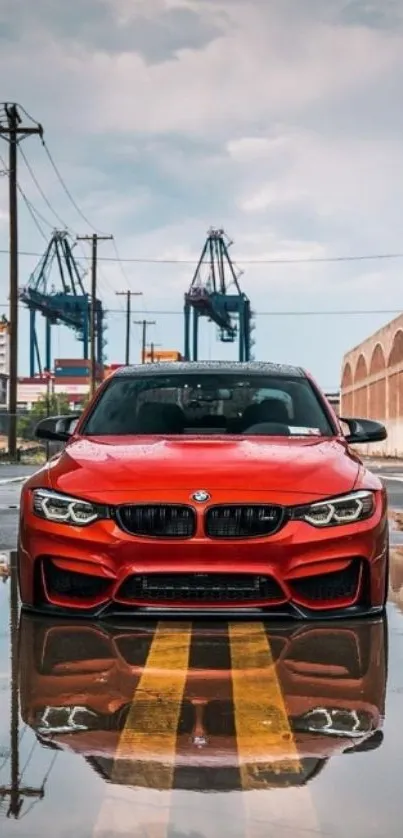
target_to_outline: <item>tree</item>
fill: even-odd
[[[68,395],[64,394],[49,394],[49,397],[45,396],[41,396],[33,406],[29,413],[18,418],[17,432],[19,437],[23,439],[30,440],[34,439],[34,433],[36,425],[45,417],[55,415],[64,415],[70,413],[70,399]]]

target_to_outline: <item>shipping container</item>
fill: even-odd
[[[90,367],[91,363],[90,359],[71,358],[67,359],[55,359],[54,363],[55,369],[58,367]]]
[[[90,368],[80,367],[67,367],[63,368],[56,368],[55,373],[55,377],[58,378],[62,377],[89,376],[90,374]]]

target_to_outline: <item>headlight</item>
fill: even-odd
[[[92,730],[97,728],[97,714],[85,706],[67,706],[57,707],[47,706],[37,721],[37,732],[43,735],[70,733]]]
[[[293,732],[306,733],[314,733],[353,738],[355,737],[359,738],[369,733],[374,729],[373,718],[370,713],[363,710],[357,710],[334,708],[319,707],[312,710],[300,717],[293,720],[292,726]]]
[[[304,506],[294,507],[291,511],[291,516],[293,520],[302,520],[316,527],[326,527],[352,523],[364,520],[370,517],[374,513],[375,507],[375,499],[372,491],[361,490],[350,494],[325,501],[317,502]]]
[[[35,515],[49,521],[60,523],[64,523],[77,526],[85,526],[103,518],[109,517],[107,508],[85,501],[53,492],[48,490],[38,489],[33,491],[33,510]]]

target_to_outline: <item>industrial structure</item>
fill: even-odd
[[[30,310],[30,377],[33,378],[37,372],[42,376],[43,370],[52,370],[51,329],[53,325],[63,325],[73,330],[77,338],[83,345],[83,358],[87,360],[89,352],[89,332],[91,308],[91,298],[84,288],[83,277],[74,256],[68,233],[64,231],[55,231],[44,254],[31,276],[27,285],[19,293],[19,298]],[[96,362],[102,365],[105,342],[104,332],[105,328],[105,315],[101,300],[95,299],[95,326],[97,345]],[[45,361],[41,360],[36,324],[36,313],[42,314],[45,319]],[[56,276],[59,282],[59,288],[56,283]]]
[[[380,421],[386,425],[388,432],[388,439],[384,442],[371,445],[368,449],[369,453],[403,457],[403,313],[344,355],[342,367],[341,396],[340,414],[345,417],[370,418]]]
[[[179,362],[183,360],[183,356],[180,352],[176,350],[160,349],[151,344],[149,349],[146,349],[144,356],[144,363],[176,362]]]
[[[226,343],[238,341],[239,350],[238,355],[240,361],[252,361],[252,332],[255,327],[248,297],[242,292],[239,282],[240,272],[237,272],[229,254],[230,242],[222,229],[210,229],[192,280],[189,290],[185,295],[184,308],[184,360],[189,361],[198,361],[198,342],[199,320],[203,317],[216,324],[219,330],[219,340]]]
[[[73,253],[73,245],[66,231],[54,231],[44,254],[32,274],[27,285],[19,291],[19,299],[30,310],[30,353],[29,376],[18,378],[17,406],[19,410],[30,410],[35,403],[49,394],[68,396],[72,407],[78,408],[85,402],[91,389],[92,381],[92,362],[88,361],[91,325],[92,299],[84,287],[83,276]],[[160,348],[154,344],[146,345],[146,328],[150,321],[143,321],[143,341],[141,359],[143,363],[156,363],[164,361],[198,360],[199,319],[203,317],[218,326],[220,342],[238,342],[238,356],[240,361],[252,360],[254,320],[249,299],[241,289],[239,281],[240,273],[236,269],[229,254],[231,244],[223,230],[210,229],[188,292],[185,295],[185,352]],[[64,325],[71,329],[82,344],[82,358],[52,360],[52,329],[53,325]],[[105,365],[104,348],[105,312],[100,300],[95,299],[95,314],[96,355],[94,367],[96,384],[108,376],[122,364]],[[38,313],[45,318],[45,357],[41,358],[36,319]],[[1,327],[0,323],[0,364],[1,360]]]

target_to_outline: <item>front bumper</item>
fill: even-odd
[[[199,533],[186,540],[133,536],[125,532],[112,520],[98,522],[85,528],[56,524],[33,516],[26,497],[21,512],[19,546],[19,571],[21,598],[25,607],[50,613],[68,612],[77,615],[100,618],[140,615],[153,617],[182,616],[258,617],[268,616],[300,619],[350,617],[379,613],[383,610],[387,569],[388,535],[387,517],[380,498],[377,510],[371,519],[355,524],[319,530],[301,521],[291,521],[274,535],[249,539],[213,539]]]

